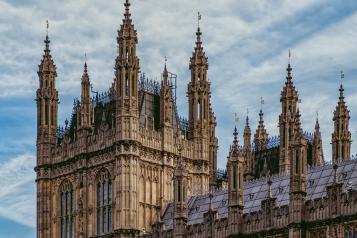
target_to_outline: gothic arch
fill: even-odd
[[[95,197],[96,219],[95,228],[96,226],[95,233],[98,235],[104,235],[110,233],[113,229],[112,219],[113,215],[113,208],[112,210],[113,202],[113,189],[112,182],[109,170],[106,168],[102,168],[97,172],[95,182],[95,192],[96,196]]]
[[[59,207],[58,205],[59,223],[59,233],[61,238],[64,237],[74,237],[75,229],[74,199],[74,189],[73,185],[70,180],[66,178],[61,183],[58,188],[58,201]]]

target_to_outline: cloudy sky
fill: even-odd
[[[257,127],[260,96],[265,99],[264,109],[266,126],[270,135],[276,135],[280,108],[279,97],[285,79],[289,47],[292,51],[293,78],[301,99],[302,126],[304,130],[313,131],[316,111],[319,115],[326,159],[330,160],[330,140],[332,129],[332,114],[337,101],[340,71],[345,73],[344,85],[347,103],[351,111],[350,129],[355,141],[357,126],[357,86],[356,82],[357,70],[357,4],[355,0],[336,1],[326,0],[275,0],[271,1],[249,0],[133,0],[131,11],[139,36],[138,52],[142,71],[154,79],[160,79],[166,54],[169,71],[178,74],[178,107],[181,115],[187,116],[186,86],[189,80],[188,62],[193,48],[197,23],[197,10],[202,14],[203,43],[210,65],[208,74],[212,85],[212,103],[218,122],[217,133],[219,140],[219,167],[224,167],[234,122],[234,112],[244,119],[248,107],[252,131]],[[72,99],[80,95],[80,78],[83,67],[84,53],[87,52],[90,77],[95,89],[106,90],[113,80],[113,69],[116,50],[116,36],[123,14],[122,0],[95,1],[91,0],[66,0],[62,1],[42,0],[0,0],[0,170],[0,237],[35,237],[35,174],[32,169],[35,165],[36,110],[34,101],[38,80],[36,71],[42,55],[46,19],[50,21],[49,31],[52,53],[58,69],[57,87],[60,95],[59,120],[61,125],[72,110]],[[238,127],[241,135],[243,128],[243,120],[239,120]],[[357,152],[352,145],[352,153]]]

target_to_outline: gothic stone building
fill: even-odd
[[[335,126],[332,136],[333,156],[333,166],[324,162],[318,120],[313,134],[303,132],[300,123],[300,114],[297,106],[298,95],[293,85],[290,64],[286,83],[281,94],[282,112],[279,118],[280,136],[268,138],[261,110],[259,124],[252,144],[248,118],[244,133],[244,145],[240,148],[235,128],[233,144],[229,153],[226,173],[217,171],[217,152],[218,142],[215,135],[216,119],[210,103],[210,83],[207,77],[208,59],[203,51],[200,28],[197,29],[195,47],[189,62],[191,77],[188,87],[188,120],[179,116],[175,105],[174,75],[169,73],[165,62],[161,85],[148,80],[144,74],[139,75],[139,60],[136,53],[138,38],[129,11],[130,3],[126,0],[124,18],[119,30],[117,40],[119,49],[115,62],[114,80],[108,92],[92,95],[88,66],[85,61],[81,84],[81,100],[75,100],[73,112],[70,121],[66,120],[64,128],[58,126],[58,109],[59,97],[56,88],[57,71],[51,55],[49,37],[46,33],[44,54],[38,69],[39,85],[36,96],[37,106],[37,165],[35,169],[37,176],[37,238],[61,237],[227,237],[357,237],[357,194],[355,185],[357,181],[357,161],[350,158],[351,134],[348,129],[349,112],[345,104],[342,84],[340,90],[340,98],[333,118]]]

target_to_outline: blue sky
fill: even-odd
[[[326,159],[330,160],[331,149],[330,144],[332,129],[332,114],[337,102],[340,71],[345,73],[344,85],[347,105],[351,111],[350,130],[355,141],[357,128],[357,46],[357,3],[353,0],[338,1],[324,0],[276,0],[272,1],[250,0],[133,0],[132,14],[139,38],[138,52],[142,71],[154,79],[160,79],[165,55],[168,59],[168,70],[178,75],[178,107],[181,115],[187,116],[186,86],[189,79],[188,65],[195,38],[197,10],[202,13],[203,44],[210,63],[208,75],[212,83],[212,105],[218,121],[217,133],[219,140],[219,167],[224,167],[234,125],[234,112],[244,119],[248,107],[253,134],[257,125],[260,96],[265,98],[264,112],[267,130],[270,135],[276,135],[280,109],[279,96],[285,80],[288,57],[288,48],[292,49],[293,78],[301,99],[300,107],[303,130],[313,131],[316,115],[318,109]],[[50,21],[50,34],[52,54],[58,69],[57,87],[60,94],[59,123],[63,124],[65,118],[70,116],[73,98],[80,95],[80,78],[83,67],[84,53],[87,52],[89,74],[95,89],[106,90],[113,80],[113,69],[116,50],[116,32],[121,22],[123,11],[122,0],[97,1],[93,0],[67,0],[63,1],[27,0],[0,1],[0,124],[0,237],[35,237],[35,174],[33,169],[35,165],[36,111],[34,99],[38,81],[36,70],[42,56],[46,18]],[[241,136],[243,128],[243,120],[239,120],[238,127]],[[357,152],[352,144],[352,154]]]

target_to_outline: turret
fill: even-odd
[[[118,31],[117,41],[119,48],[115,64],[115,72],[116,88],[115,92],[116,106],[116,130],[118,139],[131,139],[135,140],[137,137],[139,123],[138,122],[139,113],[138,110],[138,84],[139,60],[136,54],[136,47],[138,42],[137,33],[132,22],[131,15],[129,10],[130,4],[128,0],[126,0],[124,5],[125,9],[123,23]]]
[[[165,63],[163,74],[163,78],[162,85],[160,93],[160,109],[161,117],[160,115],[161,122],[160,120],[161,127],[172,127],[174,111],[173,113],[173,100],[170,87],[169,84],[168,77],[168,73],[167,69],[166,62]]]
[[[37,174],[36,178],[37,188],[37,238],[42,238],[51,237],[51,219],[48,219],[50,213],[52,214],[51,208],[52,200],[52,193],[50,188],[49,175],[46,164],[48,166],[51,162],[51,150],[56,145],[57,139],[57,124],[58,102],[58,93],[55,86],[56,76],[57,78],[56,66],[52,58],[50,48],[50,41],[48,35],[48,21],[47,23],[47,32],[45,40],[45,47],[43,57],[39,66],[38,74],[39,78],[39,87],[36,94],[37,114],[37,162],[35,170]]]
[[[228,173],[228,212],[229,230],[228,232],[230,235],[234,234],[238,234],[242,232],[242,218],[244,205],[243,200],[243,183],[244,163],[244,159],[242,154],[239,148],[238,141],[238,134],[236,126],[233,133],[234,137],[233,144],[231,150],[228,157],[227,169]]]
[[[290,192],[289,199],[290,197],[289,210],[289,237],[297,238],[302,237],[303,229],[301,224],[304,222],[304,211],[306,192],[306,185],[307,163],[307,141],[301,128],[300,121],[300,114],[297,109],[295,129],[293,136],[291,140],[289,151],[291,160],[290,169]]]
[[[349,115],[349,111],[346,104],[344,100],[344,89],[342,84],[342,80],[344,77],[343,73],[341,73],[341,77],[340,94],[338,103],[334,112],[333,120],[334,122],[334,131],[332,134],[332,162],[337,163],[341,161],[348,160],[350,159],[351,137],[351,133],[349,130],[349,121],[350,117]]]
[[[201,192],[208,192],[208,185],[214,186],[215,182],[215,171],[212,171],[216,168],[217,140],[215,137],[215,128],[216,124],[214,114],[210,105],[210,83],[207,77],[208,63],[208,59],[205,55],[202,44],[200,27],[198,26],[196,34],[196,40],[194,50],[190,59],[189,68],[191,72],[191,79],[188,85],[189,117],[189,128],[188,139],[192,141],[194,146],[193,156],[201,166],[202,170],[201,172],[202,176],[200,187]],[[210,169],[202,169],[207,166]]]
[[[81,80],[81,98],[77,119],[77,126],[78,130],[90,130],[92,127],[92,109],[90,93],[90,87],[91,87],[90,83],[89,74],[88,76],[87,62],[85,61],[83,74]]]
[[[288,173],[290,164],[289,155],[289,148],[291,141],[293,130],[294,132],[295,119],[297,111],[297,104],[299,100],[298,97],[298,93],[293,84],[292,77],[292,69],[290,63],[290,49],[289,52],[289,63],[287,69],[287,75],[285,85],[282,91],[280,100],[282,108],[282,111],[279,117],[280,146],[279,173]]]
[[[243,153],[244,161],[244,179],[247,180],[253,178],[254,171],[253,170],[253,157],[251,147],[251,130],[249,124],[249,118],[247,114],[246,121],[246,125],[245,125],[243,137],[244,137]]]
[[[207,138],[208,123],[209,119],[210,91],[210,83],[207,78],[208,63],[208,59],[205,55],[202,45],[200,27],[198,27],[196,34],[196,44],[190,60],[189,68],[191,72],[191,80],[188,86],[189,108],[189,131],[190,139],[193,139],[203,137]]]
[[[58,97],[58,92],[56,89],[55,85],[57,74],[56,70],[56,66],[52,58],[50,47],[50,42],[49,37],[47,32],[44,44],[45,42],[45,47],[43,57],[39,66],[38,74],[39,78],[39,87],[36,94],[37,112],[37,164],[38,166],[50,163],[50,153],[51,147],[56,144],[57,132]]]
[[[319,122],[317,117],[316,119],[315,128],[313,140],[312,151],[312,162],[313,166],[322,166],[324,163],[323,153],[322,140],[321,136]]]

